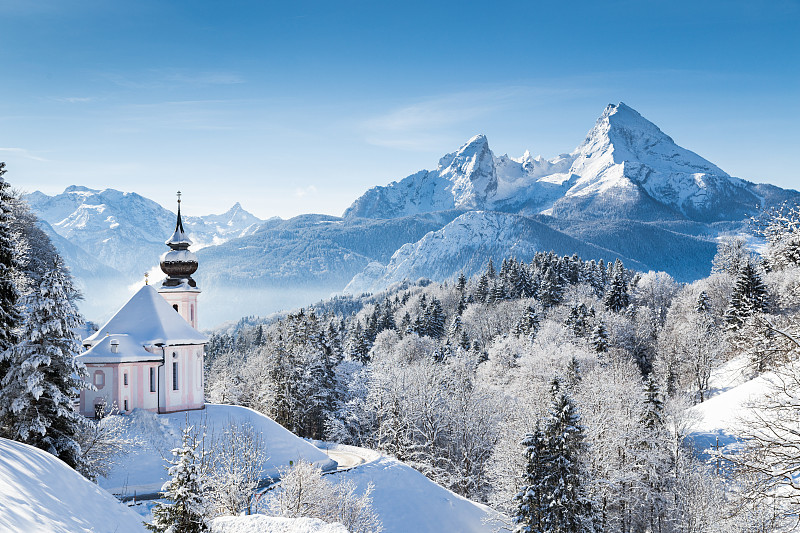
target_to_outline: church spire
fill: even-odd
[[[179,249],[185,249],[192,244],[191,240],[186,235],[183,227],[181,215],[181,191],[177,191],[177,202],[178,206],[177,211],[177,218],[175,230],[173,234],[166,242],[167,245],[174,250]]]
[[[186,235],[183,227],[181,215],[181,197],[182,193],[178,190],[177,195],[178,208],[176,226],[174,233],[166,242],[170,250],[162,255],[160,263],[161,270],[168,276],[162,285],[166,287],[176,287],[185,283],[192,287],[196,287],[196,282],[190,277],[198,268],[197,256],[187,248],[193,243]]]

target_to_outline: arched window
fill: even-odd
[[[173,304],[173,309],[177,312],[179,311],[178,304]]]
[[[193,323],[194,323],[194,307],[192,303],[190,306],[190,322]]]

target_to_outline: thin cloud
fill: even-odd
[[[310,185],[302,188],[295,188],[295,197],[302,198],[310,195],[314,195],[317,193],[317,189],[314,185]]]
[[[27,150],[22,148],[6,147],[7,148],[0,147],[0,152],[4,152],[14,154],[26,159],[37,161],[48,161],[47,159],[36,155]]]
[[[245,83],[245,78],[234,72],[210,71],[164,70],[149,70],[136,76],[113,73],[103,73],[102,77],[121,87],[133,89],[160,89],[181,86],[233,85]]]
[[[438,96],[418,101],[365,120],[360,125],[367,143],[375,145],[411,150],[425,149],[438,142],[451,136],[451,132],[460,128],[464,125],[504,110],[512,109],[527,100],[550,97],[557,94],[562,94],[564,90],[530,86],[511,86],[497,88],[464,92]]]
[[[96,99],[93,97],[56,97],[55,100],[59,102],[68,103],[86,103],[94,101]]]

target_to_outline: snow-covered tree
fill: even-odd
[[[70,277],[60,258],[55,255],[48,274],[25,295],[26,313],[24,324],[20,331],[19,342],[3,353],[3,358],[9,365],[0,389],[0,416],[4,421],[4,432],[9,438],[30,444],[50,452],[74,468],[81,467],[81,451],[76,439],[81,429],[81,416],[72,409],[72,402],[84,384],[83,378],[87,375],[85,367],[73,359],[80,351],[79,339],[73,330],[83,322],[71,299],[73,291]]]
[[[618,258],[613,265],[612,269],[610,285],[606,293],[605,300],[605,304],[606,308],[614,312],[618,312],[627,308],[630,303],[630,298],[628,290],[627,275],[621,261]]]
[[[152,512],[153,522],[145,525],[152,531],[162,533],[195,533],[209,530],[206,518],[206,503],[203,496],[202,461],[203,452],[200,448],[199,435],[193,431],[193,426],[186,426],[182,434],[182,445],[172,450],[173,458],[168,469],[169,479],[161,488],[162,496],[167,502],[159,502]]]
[[[754,264],[748,262],[742,268],[738,275],[729,306],[725,313],[725,320],[728,324],[730,329],[736,330],[742,326],[747,318],[755,314],[763,312],[767,309],[768,301],[768,293],[761,276]]]
[[[20,266],[19,249],[12,230],[13,198],[9,185],[2,176],[6,173],[4,162],[0,162],[0,354],[18,342],[17,330],[21,324],[20,297],[18,290],[18,284],[20,273]],[[0,359],[0,381],[8,368],[9,363]]]
[[[268,454],[260,434],[250,425],[246,423],[242,424],[230,421],[221,433],[212,435],[210,449],[206,462],[208,466],[204,486],[206,503],[214,515],[236,515],[243,511],[246,515],[253,513],[253,504],[258,496],[256,490],[264,475],[264,465],[268,458]]]
[[[379,533],[384,529],[372,506],[372,485],[368,486],[365,492],[361,495],[356,494],[355,486],[352,482],[332,483],[323,478],[321,469],[302,460],[281,472],[280,487],[272,493],[267,505],[269,512],[275,516],[294,518],[301,517],[316,518],[329,523],[342,523],[351,533]]]
[[[533,533],[545,531],[547,527],[546,518],[548,500],[549,452],[547,440],[541,429],[537,427],[533,433],[527,434],[521,443],[525,450],[526,465],[521,489],[513,498],[517,503],[513,518],[514,533]]]

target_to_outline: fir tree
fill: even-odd
[[[706,291],[701,291],[698,296],[695,306],[695,311],[699,314],[708,314],[711,309],[711,304],[710,299]]]
[[[605,302],[606,308],[615,312],[619,312],[627,308],[630,303],[630,298],[628,290],[628,285],[626,281],[626,273],[621,261],[617,259],[614,264],[611,278],[611,283],[606,295]]]
[[[580,459],[585,452],[584,433],[577,408],[568,393],[559,386],[558,381],[554,379],[553,388],[555,396],[544,424],[543,430],[547,445],[547,477],[545,481],[545,496],[544,531],[564,533],[580,533],[591,531],[591,509],[583,487],[583,475]]]
[[[518,336],[527,336],[532,338],[535,335],[539,328],[539,319],[535,309],[531,306],[528,306],[525,310],[514,328],[514,334]]]
[[[576,337],[585,337],[589,332],[590,327],[589,322],[590,317],[594,314],[593,310],[588,309],[584,303],[573,304],[567,319],[566,320],[566,326],[570,328]]]
[[[187,426],[183,431],[181,447],[173,449],[172,453],[174,457],[168,470],[170,478],[162,487],[162,497],[169,501],[165,503],[159,502],[152,512],[153,522],[146,525],[151,531],[165,533],[193,533],[207,531],[208,527],[205,518],[205,504],[202,493],[203,485],[201,466],[201,454],[198,450],[199,445],[197,435],[192,433],[193,427]]]
[[[9,438],[38,447],[58,457],[71,467],[78,469],[82,467],[81,451],[76,439],[81,427],[82,417],[72,409],[72,402],[84,384],[83,378],[88,375],[83,365],[73,359],[80,352],[80,343],[73,329],[82,324],[82,320],[71,299],[74,294],[69,276],[59,256],[55,255],[49,273],[41,278],[38,288],[33,289],[25,297],[27,313],[18,344],[3,353],[3,358],[10,364],[0,387],[0,419],[5,421],[5,433]]]
[[[603,353],[607,351],[609,346],[608,341],[608,333],[605,326],[602,322],[598,322],[593,331],[590,342],[594,349],[598,353]]]
[[[562,282],[555,269],[548,267],[541,281],[538,291],[539,300],[544,307],[547,308],[557,305],[561,300],[564,288]]]
[[[2,178],[6,171],[4,162],[0,162],[0,355],[18,342],[17,329],[21,324],[22,320],[20,312],[20,297],[17,284],[20,268],[18,250],[11,227],[13,213],[12,203],[14,199],[10,190],[10,185]],[[8,363],[3,361],[0,356],[0,380],[2,380],[8,368]]]
[[[729,305],[725,313],[725,319],[730,329],[736,330],[742,327],[747,318],[757,313],[765,312],[767,305],[767,290],[757,270],[753,264],[748,262],[740,270]]]
[[[544,518],[547,504],[548,454],[547,443],[542,430],[538,426],[534,433],[526,435],[521,445],[525,447],[526,467],[521,488],[514,498],[517,503],[516,510],[513,520],[515,533],[532,533],[544,531],[546,526]]]

